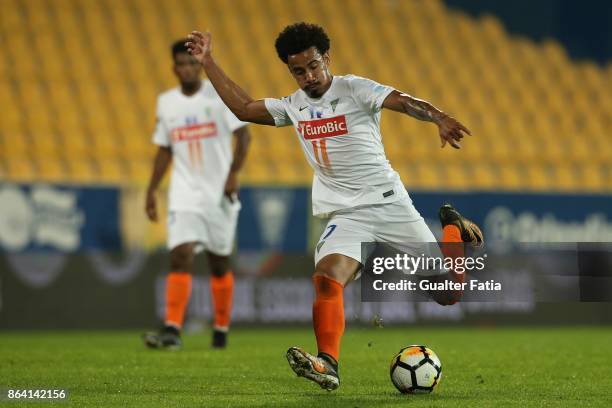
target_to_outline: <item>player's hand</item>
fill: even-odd
[[[226,181],[224,192],[225,196],[227,196],[230,201],[233,202],[237,196],[239,188],[239,184],[238,177],[236,172],[230,171],[230,172]]]
[[[153,190],[147,190],[146,199],[145,209],[148,219],[153,222],[157,222],[158,218],[156,200],[156,192]]]
[[[211,55],[212,49],[212,41],[211,34],[208,32],[202,33],[198,31],[192,31],[188,36],[188,40],[186,45],[190,53],[201,63],[203,63],[205,59]]]
[[[447,142],[453,147],[457,149],[461,149],[460,143],[459,143],[464,136],[463,132],[471,136],[471,132],[462,124],[454,118],[450,116],[446,116],[438,122],[441,144],[441,148],[444,148]]]

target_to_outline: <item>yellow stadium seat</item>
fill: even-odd
[[[253,160],[248,162],[245,168],[241,173],[241,180],[246,183],[250,184],[259,185],[270,183],[270,179],[267,166],[265,162],[257,161]]]
[[[48,109],[41,109],[37,110],[29,109],[28,116],[28,126],[30,133],[34,139],[44,138],[48,138],[54,134],[54,126],[52,114]]]
[[[36,180],[37,174],[35,169],[31,160],[27,159],[19,158],[9,158],[5,161],[6,171],[9,176],[11,180],[23,182],[27,182]]]
[[[135,182],[139,183],[143,185],[149,181],[153,167],[152,160],[135,159],[137,158],[131,160],[127,160],[124,162],[128,173],[129,178]]]
[[[570,142],[568,158],[573,161],[576,163],[588,162],[591,157],[591,149],[589,145],[590,141],[583,138],[575,137],[568,140],[569,144]]]
[[[31,110],[35,110],[40,108],[44,108],[47,102],[47,98],[45,92],[43,84],[34,81],[19,81],[19,97],[21,101],[23,107]]]
[[[471,189],[478,190],[487,190],[499,187],[500,181],[495,172],[495,167],[487,163],[475,162],[467,166],[469,173]]]
[[[580,188],[589,191],[600,191],[606,187],[603,167],[596,164],[585,164],[580,167]]]
[[[255,98],[287,95],[296,89],[295,82],[275,54],[274,41],[279,30],[298,19],[316,22],[325,26],[332,40],[332,71],[336,74],[350,73],[365,76],[428,100],[464,122],[475,134],[463,140],[463,150],[440,149],[435,126],[396,114],[384,113],[382,122],[385,150],[394,167],[406,175],[408,184],[417,188],[502,189],[611,191],[609,165],[612,158],[612,144],[608,143],[612,112],[612,65],[604,69],[591,62],[573,62],[558,41],[536,42],[508,34],[500,20],[488,14],[477,18],[447,7],[442,0],[398,1],[246,0],[237,2],[184,0],[178,4],[151,0],[57,1],[1,0],[0,5],[0,37],[6,38],[0,50],[0,150],[5,177],[39,177],[64,177],[77,182],[114,181],[120,168],[124,180],[145,181],[154,147],[149,143],[154,124],[156,95],[176,85],[169,48],[172,42],[193,27],[194,16],[209,23],[214,36],[216,57],[228,73]],[[310,173],[292,129],[281,130],[252,126],[253,141],[243,176],[246,183],[310,183]],[[30,50],[45,58],[37,59],[23,50]],[[243,63],[246,54],[253,56],[249,64]],[[572,111],[567,110],[567,100],[572,101]]]
[[[6,132],[2,132],[4,133],[0,133],[0,137],[2,138],[2,147],[4,156],[8,158],[17,158],[21,159],[30,153],[31,149],[31,145],[30,138],[23,134],[24,133],[18,134]]]
[[[4,0],[0,2],[0,27],[5,27],[6,30],[10,30],[14,32],[19,32],[23,28],[26,23],[24,14],[15,12],[15,10],[19,10],[21,6],[21,2],[17,0]]]
[[[557,190],[564,191],[576,191],[577,188],[579,188],[578,175],[576,169],[570,165],[564,163],[558,165],[554,167],[554,174],[553,178],[554,186]]]
[[[450,190],[464,190],[472,188],[472,181],[465,165],[454,163],[448,163],[443,166],[442,173],[444,181],[444,188]]]
[[[58,145],[58,149],[62,155],[78,158],[88,155],[93,151],[93,146],[91,138],[80,126],[79,122],[72,125],[66,124],[59,130]]]
[[[408,190],[413,189],[429,190],[441,188],[445,186],[444,179],[438,167],[439,166],[422,163],[415,163],[414,167],[415,171],[413,175],[414,179],[410,181],[406,181]]]
[[[59,155],[58,142],[53,134],[40,134],[38,135],[32,136],[32,141],[29,149],[32,153],[34,157],[49,160],[56,159]]]
[[[522,185],[522,181],[520,171],[518,167],[512,166],[501,166],[499,169],[499,175],[502,182],[501,189],[507,189],[512,190],[519,189]]]
[[[122,157],[127,161],[137,159],[141,159],[151,154],[152,150],[157,150],[152,143],[147,140],[143,138],[136,137],[132,137],[126,136],[124,145],[118,149],[118,154]]]
[[[511,160],[516,157],[516,148],[514,145],[513,141],[504,139],[503,135],[497,133],[493,135],[496,139],[489,139],[478,143],[482,143],[482,147],[485,152],[488,152],[488,157],[499,163],[504,163]]]
[[[530,190],[537,191],[543,191],[550,190],[552,186],[551,175],[546,166],[538,164],[532,164],[527,166],[526,171],[526,185]]]
[[[8,136],[16,137],[21,137],[26,131],[25,121],[23,111],[13,101],[2,105],[2,120],[0,120],[0,132]]]
[[[85,159],[81,157],[70,157],[65,161],[65,165],[68,171],[68,180],[74,183],[90,183],[99,179],[97,170],[95,168],[95,164],[90,160]]]
[[[126,181],[125,176],[125,171],[119,161],[111,157],[106,158],[102,158],[97,161],[99,172],[99,176],[101,181],[105,183],[115,184],[116,183],[122,183]]]
[[[39,158],[37,162],[38,175],[38,179],[43,181],[52,182],[61,182],[66,180],[67,174],[66,170],[61,162],[54,157],[49,159],[45,158]]]
[[[293,185],[304,184],[306,178],[305,175],[308,174],[304,172],[302,167],[298,165],[289,163],[282,165],[276,167],[278,172],[278,182],[285,185]]]

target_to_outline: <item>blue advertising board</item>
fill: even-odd
[[[4,183],[0,185],[0,249],[9,251],[48,250],[64,252],[94,249],[115,250],[121,249],[121,241],[119,225],[119,188],[81,187],[41,184],[24,185]]]

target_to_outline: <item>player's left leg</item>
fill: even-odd
[[[476,247],[481,245],[483,241],[483,236],[476,224],[467,219],[451,206],[447,204],[441,207],[439,215],[443,230],[442,241],[438,244],[433,234],[418,211],[414,207],[409,197],[397,202],[386,205],[386,211],[372,214],[373,222],[376,226],[377,240],[381,242],[400,244],[401,251],[413,256],[420,256],[424,254],[436,258],[456,258],[465,256],[464,247],[468,245]],[[450,290],[448,291],[431,291],[429,294],[433,300],[442,305],[452,305],[461,299],[463,291]],[[463,283],[465,279],[465,273],[458,273],[453,270],[439,271],[440,274],[426,277],[429,281],[438,282],[449,281],[459,283]]]
[[[142,337],[146,346],[150,348],[174,350],[180,349],[182,345],[180,336],[183,322],[191,294],[193,262],[195,254],[201,251],[207,243],[206,229],[203,217],[196,213],[186,212],[169,212],[168,217],[168,233],[167,246],[170,251],[170,270],[166,278],[165,308],[164,325],[158,332],[146,332]]]
[[[192,273],[195,249],[198,244],[195,242],[186,242],[178,245],[170,250],[170,271],[166,278],[165,312],[164,324],[158,332],[146,332],[142,337],[144,342],[147,347],[157,349],[178,350],[182,347],[181,332],[184,318],[191,294],[192,280]]]
[[[233,274],[230,268],[230,261],[229,256],[225,256],[217,255],[211,252],[207,252],[209,263],[211,270],[210,287],[214,316],[212,346],[215,348],[225,348],[227,344],[227,336],[230,324],[234,284],[234,279]]]
[[[344,288],[355,276],[361,267],[361,242],[373,241],[368,224],[360,221],[357,210],[348,214],[337,214],[329,222],[318,243],[315,255],[315,271],[313,275],[313,281],[315,296],[312,309],[314,330],[319,353],[315,356],[298,347],[291,347],[287,352],[288,362],[295,373],[317,383],[322,389],[333,390],[339,387],[338,364],[340,352],[340,345],[345,326],[343,295]]]
[[[458,258],[466,256],[465,250],[467,246],[476,248],[484,245],[484,236],[479,228],[475,223],[461,215],[458,211],[449,204],[444,204],[439,211],[439,217],[442,228],[443,235],[440,244],[440,250],[445,258]],[[450,305],[454,304],[460,300],[463,294],[462,290],[455,290],[453,291],[437,291],[431,293],[433,299],[438,303],[442,305]],[[451,269],[445,274],[440,275],[433,279],[441,282],[445,280],[449,280],[456,283],[464,283],[466,277],[465,273],[459,273]]]

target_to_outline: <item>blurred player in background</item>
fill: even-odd
[[[420,120],[433,122],[438,126],[442,148],[447,144],[460,149],[459,141],[468,130],[458,121],[426,102],[370,80],[351,75],[333,77],[330,73],[329,38],[322,28],[313,24],[299,23],[285,28],[275,42],[278,57],[285,63],[300,89],[289,96],[279,99],[255,100],[228,78],[212,57],[212,41],[209,33],[191,32],[188,44],[190,51],[202,64],[211,82],[225,103],[240,120],[272,126],[293,126],[306,157],[315,172],[312,189],[313,215],[332,217],[317,246],[315,256],[313,322],[319,355],[314,356],[297,347],[288,349],[287,357],[291,367],[298,374],[316,382],[324,389],[333,390],[339,386],[338,365],[340,342],[344,329],[343,288],[361,271],[361,242],[420,243],[436,242],[435,238],[410,199],[398,174],[390,165],[385,155],[380,132],[380,119],[382,107],[404,113]],[[467,242],[476,245],[482,242],[482,236],[478,228],[449,205],[440,208],[440,218],[443,228],[443,242]],[[434,299],[442,304],[451,304],[459,300],[461,293],[451,292]],[[445,279],[463,282],[465,276],[448,270]]]
[[[210,287],[214,312],[213,347],[222,348],[226,346],[233,296],[233,276],[228,259],[232,251],[240,206],[237,195],[239,184],[237,175],[245,160],[250,139],[246,123],[239,121],[224,104],[209,81],[202,79],[202,66],[188,51],[183,39],[171,46],[175,73],[181,85],[162,93],[157,101],[157,123],[152,142],[159,146],[155,159],[146,198],[146,212],[149,219],[155,223],[158,219],[156,197],[158,187],[170,163],[174,160],[169,194],[168,234],[167,245],[170,251],[170,272],[166,279],[166,305],[164,326],[156,333],[147,333],[142,337],[147,347],[177,349],[181,347],[180,333],[191,292],[193,262],[195,253],[205,250],[211,270]],[[232,134],[236,139],[236,147],[232,155]]]

